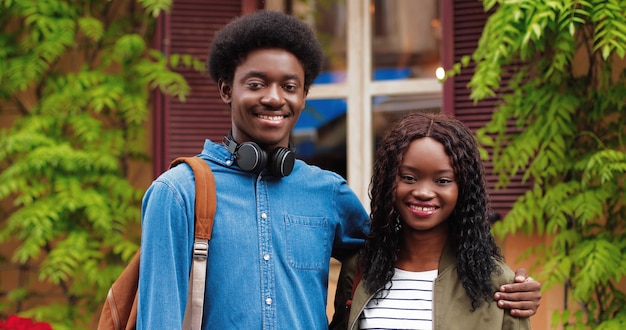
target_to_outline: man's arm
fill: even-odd
[[[183,207],[183,198],[180,194],[176,195],[179,188],[174,187],[169,180],[159,179],[149,187],[143,199],[142,220],[141,252],[138,295],[137,329],[172,329],[179,328],[182,324],[187,296],[189,273],[191,258],[193,231],[193,222],[187,219],[193,218],[193,206]],[[187,179],[187,186],[194,186],[190,175]],[[173,170],[181,171],[186,167],[180,166]]]
[[[511,310],[511,315],[518,317],[529,317],[535,315],[540,304],[541,296],[541,284],[528,275],[527,274],[525,269],[521,268],[516,271],[515,276],[515,283],[503,285],[501,286],[499,291],[494,294],[494,298],[500,308]]]
[[[342,263],[337,285],[335,296],[334,305],[335,311],[331,322],[329,326],[330,330],[346,329],[349,315],[349,310],[346,304],[352,297],[352,288],[357,268],[358,251],[356,251],[352,257],[348,258]]]

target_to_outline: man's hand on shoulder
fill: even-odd
[[[515,274],[515,283],[503,285],[501,286],[499,291],[494,294],[494,299],[496,300],[499,307],[505,309],[510,309],[511,315],[518,317],[529,317],[535,315],[540,304],[541,296],[541,284],[526,274],[526,270],[522,268],[517,270]]]

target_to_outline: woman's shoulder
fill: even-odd
[[[513,283],[515,274],[511,268],[502,260],[494,259],[496,267],[496,271],[492,273],[491,279],[494,285],[497,287],[504,284]]]

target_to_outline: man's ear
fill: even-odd
[[[231,103],[232,97],[232,87],[226,82],[222,79],[220,78],[218,81],[218,88],[220,95],[220,96],[224,103],[229,104]]]

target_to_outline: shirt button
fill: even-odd
[[[272,304],[272,300],[271,298],[267,298],[265,301],[265,302],[267,305],[271,305]]]
[[[261,218],[265,220],[266,218],[267,220],[267,214],[266,213],[262,213],[261,216]]]
[[[227,161],[225,162],[227,166],[229,166],[233,163],[232,162],[229,158],[229,160],[225,160]]]
[[[270,255],[269,254],[265,254],[263,257],[264,260],[267,261],[270,259]]]

